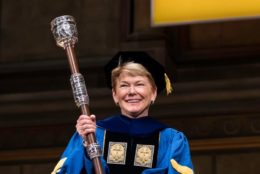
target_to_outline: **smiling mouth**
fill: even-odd
[[[133,99],[129,100],[126,100],[127,103],[137,103],[141,101],[140,99]]]

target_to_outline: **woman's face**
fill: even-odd
[[[120,106],[122,114],[129,117],[134,118],[146,116],[148,115],[149,107],[151,103],[151,102],[155,100],[157,95],[157,90],[152,88],[152,86],[149,80],[146,76],[133,76],[129,75],[129,73],[123,71],[116,80],[116,84],[113,90],[112,89],[113,97],[114,101]]]

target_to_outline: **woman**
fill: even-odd
[[[77,121],[76,127],[77,131],[72,138],[64,153],[60,163],[56,169],[59,169],[57,173],[93,173],[93,167],[91,161],[86,154],[84,148],[87,144],[81,140],[86,139],[86,135],[90,133],[96,133],[97,141],[101,146],[104,152],[101,158],[105,173],[118,174],[126,173],[127,174],[167,174],[176,174],[180,173],[185,174],[193,174],[192,165],[188,143],[184,134],[178,131],[158,122],[149,116],[149,109],[156,99],[158,93],[166,88],[167,93],[171,93],[171,86],[162,66],[147,54],[143,52],[119,52],[105,67],[108,85],[112,90],[112,95],[115,103],[121,110],[121,114],[113,116],[101,121],[96,122],[95,115],[87,116],[82,114]]]

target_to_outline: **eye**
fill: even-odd
[[[119,87],[122,88],[129,86],[126,84],[120,84]]]
[[[137,83],[137,86],[145,86],[145,84],[143,83]]]

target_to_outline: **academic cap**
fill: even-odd
[[[166,75],[164,67],[158,62],[149,55],[147,53],[139,51],[120,51],[122,52],[118,52],[105,66],[105,69],[106,81],[109,88],[112,88],[111,79],[111,74],[113,69],[124,64],[125,63],[129,62],[133,62],[138,63],[142,65],[149,71],[153,78],[157,87],[157,91],[159,94],[162,90],[166,89],[167,94],[171,93],[172,92],[172,88],[171,83],[167,75]]]

